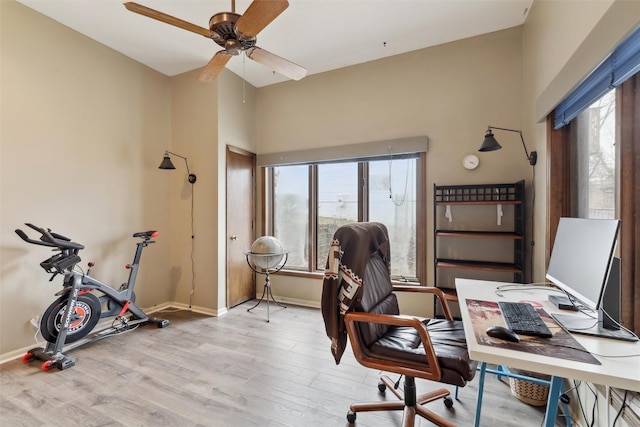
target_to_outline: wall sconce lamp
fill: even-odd
[[[192,308],[193,297],[195,293],[195,277],[194,258],[193,256],[194,250],[194,190],[192,184],[191,189],[191,265],[191,290],[189,298],[189,309]],[[176,168],[171,160],[170,155],[173,155],[178,157],[184,159],[187,171],[189,183],[194,184],[197,178],[195,174],[190,173],[187,158],[169,151],[165,151],[163,159],[158,169],[169,170],[174,170]]]
[[[522,144],[527,158],[531,166],[534,166],[537,162],[537,152],[533,151],[529,154],[525,144],[523,136],[521,131],[517,130],[488,126],[483,143],[482,144],[478,151],[483,152],[492,151],[497,150],[503,147],[498,143],[493,134],[492,129],[508,131],[515,132],[519,134],[522,141]]]
[[[190,173],[189,167],[188,165],[187,158],[177,154],[169,151],[165,151],[164,157],[159,168],[165,170],[171,170],[176,169],[174,165],[171,160],[169,155],[173,155],[184,159],[188,175],[188,182],[192,184],[196,182],[197,178],[195,174]]]

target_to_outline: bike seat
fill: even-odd
[[[138,232],[133,234],[133,237],[137,237],[147,239],[151,239],[149,238],[156,237],[159,233],[159,232],[155,230],[150,230],[148,231],[142,232]]]

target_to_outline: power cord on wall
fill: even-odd
[[[191,289],[189,299],[189,309],[192,309],[193,298],[195,293],[195,273],[194,252],[195,244],[194,221],[194,187],[192,182],[191,187],[191,210],[190,214],[191,234],[191,252],[190,256],[191,262]]]
[[[532,164],[532,186],[531,184],[532,192],[532,198],[531,221],[531,235],[529,240],[530,248],[530,281],[533,281],[534,275],[533,276],[534,262],[534,252],[535,236],[534,232],[535,218],[535,201],[536,197],[535,190],[535,168]]]
[[[191,173],[189,166],[187,157],[178,154],[167,150],[166,149],[164,157],[159,169],[170,170],[174,170],[175,167],[171,161],[170,156],[175,156],[184,160],[187,173],[187,180],[191,186],[191,210],[190,214],[191,232],[191,271],[192,277],[191,282],[191,289],[189,299],[189,308],[192,308],[193,297],[195,293],[195,277],[194,254],[194,246],[195,248],[194,240],[195,236],[194,229],[194,189],[193,187],[197,179],[196,175]]]

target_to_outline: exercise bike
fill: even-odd
[[[78,252],[85,247],[58,233],[27,223],[25,224],[42,235],[39,240],[30,239],[27,234],[19,229],[14,230],[21,239],[29,243],[53,248],[57,253],[39,264],[47,273],[52,274],[50,281],[60,274],[64,276],[63,289],[55,294],[59,297],[46,309],[40,321],[40,333],[47,342],[46,347],[30,349],[21,359],[26,363],[36,359],[44,362],[41,367],[45,371],[56,367],[62,371],[75,365],[75,359],[62,353],[79,346],[105,338],[110,335],[134,329],[145,324],[153,324],[161,328],[168,326],[170,321],[147,316],[135,303],[134,287],[143,248],[155,242],[151,239],[159,235],[158,231],[134,232],[133,237],[143,239],[137,245],[133,262],[125,267],[130,270],[128,281],[116,289],[90,276],[90,272],[94,264],[89,262],[89,268],[85,274],[77,265],[81,260]],[[111,326],[98,331],[87,337],[97,325],[100,319],[114,317]]]

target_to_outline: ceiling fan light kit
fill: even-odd
[[[256,36],[261,31],[287,8],[289,4],[287,0],[254,0],[249,6],[243,15],[235,14],[235,1],[232,0],[232,12],[222,12],[214,14],[209,21],[209,29],[199,26],[133,2],[127,2],[123,4],[128,10],[209,38],[224,49],[216,53],[203,70],[197,79],[205,82],[214,80],[225,66],[232,56],[236,56],[244,52],[248,58],[294,80],[299,80],[306,76],[307,70],[300,66],[256,46]]]

